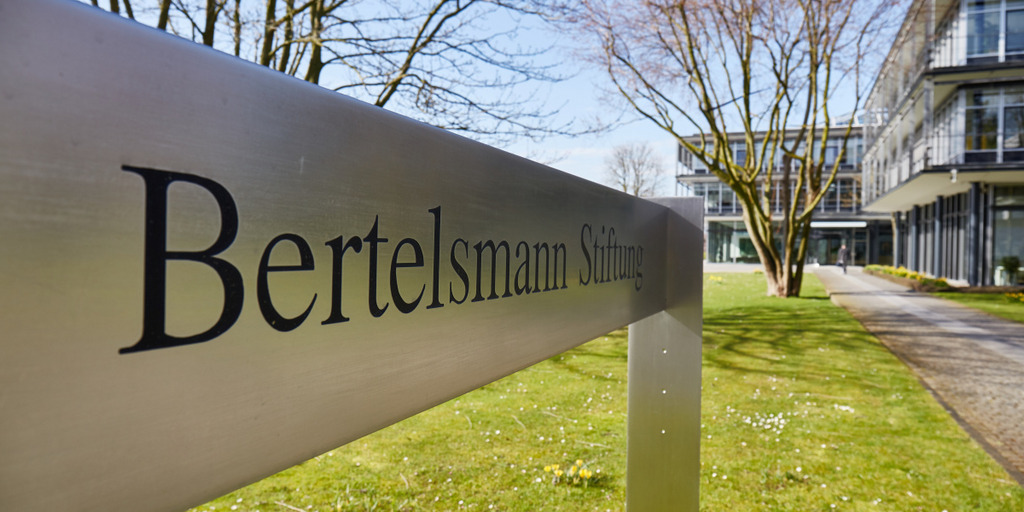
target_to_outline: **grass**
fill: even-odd
[[[747,273],[705,277],[705,308],[701,474],[701,509],[706,511],[773,510],[1003,511],[1024,510],[1024,491],[961,430],[907,369],[846,313],[829,303],[819,283],[810,275],[801,299],[766,298],[763,277]],[[509,511],[622,511],[624,502],[626,355],[625,331],[618,331],[193,510],[285,511],[289,510],[352,511],[504,510]],[[556,483],[544,467],[558,464],[564,470],[580,458],[596,476],[587,486]]]
[[[702,510],[727,510],[731,504],[742,503],[743,510],[1024,510],[1024,492],[953,421],[904,366],[845,312],[831,304],[816,278],[806,282],[801,298],[784,300],[764,296],[762,283],[753,276],[725,275],[723,282],[706,281],[703,391]]]
[[[955,292],[937,292],[933,295],[949,300],[983,311],[990,314],[1014,321],[1024,323],[1024,302],[1018,299],[1013,301],[1009,300],[1004,293],[977,293]]]

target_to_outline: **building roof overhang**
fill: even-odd
[[[968,191],[974,182],[999,185],[1024,183],[1024,169],[995,170],[991,169],[959,169],[947,167],[923,171],[863,207],[863,211],[872,212],[895,212],[906,211],[917,205],[931,204],[939,197],[954,195]]]

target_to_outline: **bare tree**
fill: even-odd
[[[835,180],[862,96],[866,91],[864,79],[875,76],[864,67],[872,51],[886,50],[890,36],[889,24],[899,24],[899,3],[882,0],[584,0],[579,7],[571,7],[573,18],[586,34],[597,34],[593,59],[604,67],[614,87],[636,112],[665,130],[732,189],[743,208],[744,222],[764,268],[769,295],[786,297],[799,295],[813,212]],[[826,166],[826,143],[840,124],[840,156]],[[837,124],[832,111],[840,98],[850,116]],[[773,199],[783,203],[781,215],[773,212]],[[731,142],[746,148],[742,153],[730,151]],[[686,135],[700,134],[697,143]]]
[[[443,128],[467,133],[495,142],[506,142],[516,137],[579,133],[568,122],[558,121],[559,107],[547,105],[536,89],[564,78],[550,65],[540,62],[549,49],[526,46],[516,38],[517,26],[547,23],[548,0],[433,0],[427,1],[337,0],[135,0],[147,14],[136,19],[198,42],[430,123]],[[111,0],[111,11],[117,13],[118,0]],[[496,26],[513,27],[499,33],[494,32]]]
[[[623,191],[639,197],[649,197],[655,195],[663,170],[650,146],[645,144],[629,144],[616,146],[605,160],[606,176],[608,184]]]

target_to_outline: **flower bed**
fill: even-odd
[[[932,278],[918,272],[909,270],[902,266],[897,268],[891,266],[873,265],[869,265],[864,268],[864,272],[896,283],[907,286],[917,291],[923,291],[927,292],[936,291],[950,290],[952,286],[943,278]]]

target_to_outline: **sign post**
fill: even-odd
[[[659,205],[614,191],[77,3],[60,0],[0,0],[0,347],[0,509],[177,510],[196,505],[346,443],[631,322],[630,377],[629,507],[639,510],[697,510],[700,335],[700,208],[692,200]],[[651,471],[645,461],[677,477],[639,482],[632,475]],[[670,496],[671,506],[647,507]]]
[[[667,198],[655,200],[671,209],[666,225],[666,304],[664,310],[630,325],[628,354],[627,509],[647,511],[699,510],[699,486],[702,319],[702,254],[693,248],[703,240],[703,200],[691,198]]]

